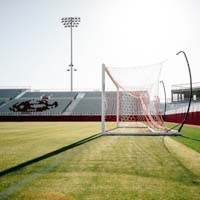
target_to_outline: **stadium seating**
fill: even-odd
[[[166,114],[170,114],[185,113],[187,110],[188,106],[188,102],[186,103],[171,103],[167,104],[167,109]],[[190,108],[190,112],[195,112],[200,111],[200,102],[192,102]]]
[[[43,92],[27,92],[20,98],[40,98],[46,94]]]
[[[76,97],[78,93],[76,92],[45,92],[45,95],[48,96],[52,97],[53,98],[75,98]]]
[[[4,100],[0,100],[0,106],[6,102]]]
[[[22,89],[0,89],[0,115],[71,115],[75,116],[82,115],[101,115],[101,92],[97,91],[85,92],[58,92],[54,91],[50,92],[49,91],[45,92],[38,91],[32,92],[28,91],[28,92]],[[116,101],[116,92],[111,91],[106,93],[107,100],[106,104],[107,108],[107,115],[116,115],[117,102]],[[167,110],[166,114],[182,113],[186,112],[188,105],[187,103],[167,103]],[[200,111],[200,102],[192,102],[190,112]],[[162,114],[164,110],[164,105],[163,103],[160,105],[161,109]],[[41,102],[43,99],[48,101],[47,105]],[[27,106],[27,111],[23,107],[24,105]],[[30,106],[28,102],[30,102]],[[22,96],[18,95],[21,94]],[[14,97],[19,96],[16,98]]]
[[[77,94],[77,92],[47,92],[43,91],[45,92],[27,92],[20,98],[41,98],[45,96],[52,98],[75,98]]]
[[[72,113],[72,115],[101,115],[101,92],[96,91],[94,92],[82,92],[85,94],[84,96],[75,108]],[[106,95],[108,96],[107,101],[107,114],[110,115],[115,115],[116,113],[116,92],[107,92]]]
[[[3,105],[11,101],[16,97],[26,90],[27,89],[0,89],[0,107],[1,107],[5,106]]]
[[[0,108],[0,114],[3,115],[55,115],[62,115],[62,114],[76,97],[78,93],[76,92],[64,92],[34,91],[33,92],[29,91],[23,94],[19,99],[14,99],[5,105]],[[46,99],[48,101],[48,105],[54,104],[56,102],[57,106],[49,106],[49,108],[47,108],[41,103],[42,99]],[[26,109],[27,106],[27,111]]]
[[[0,98],[9,99],[16,97],[18,95],[26,89],[0,89]]]
[[[72,115],[100,115],[101,113],[101,98],[90,98],[84,97],[86,98],[81,99],[77,106],[75,108],[72,113]]]
[[[10,115],[8,114],[15,115],[61,115],[71,102],[72,101],[69,97],[68,99],[52,99],[48,100],[48,104],[51,105],[55,103],[56,102],[57,106],[48,106],[48,108],[46,109],[38,109],[36,108],[41,108],[45,106],[44,104],[40,104],[39,105],[38,100],[34,99],[27,100],[21,99],[16,99],[8,103],[4,106],[0,108],[0,112],[2,116],[3,114],[8,115]],[[25,105],[24,102],[27,102],[30,101],[30,104],[34,104],[35,105],[31,106],[33,109],[30,110],[30,108],[25,111],[24,109],[23,112],[20,108],[20,104],[21,106],[21,107]],[[13,109],[17,107],[15,105],[19,106],[19,110],[15,110]],[[38,111],[39,110],[41,111]]]
[[[88,92],[84,92],[85,94],[85,96],[83,97],[88,98],[92,97],[96,98],[100,98],[101,96],[101,92],[100,91],[90,92],[86,91]]]

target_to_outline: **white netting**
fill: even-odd
[[[108,130],[115,128],[142,128],[140,127],[146,128],[146,132],[150,130],[154,132],[159,131],[166,130],[163,121],[160,111],[160,102],[158,93],[159,91],[159,81],[161,70],[161,64],[156,64],[149,66],[144,66],[129,68],[117,68],[105,67],[105,71],[106,75],[105,82],[105,129]]]

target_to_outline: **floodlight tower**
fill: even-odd
[[[72,35],[72,31],[74,27],[78,27],[78,26],[80,22],[80,17],[68,17],[64,18],[61,18],[61,23],[65,26],[63,27],[70,28],[70,36],[71,52],[70,50],[71,54],[71,61],[69,65],[69,69],[66,70],[69,71],[71,72],[71,83],[70,87],[72,92],[73,90],[73,71],[78,71],[75,69],[73,69],[73,48]]]

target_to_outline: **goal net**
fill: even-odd
[[[159,88],[160,77],[162,64],[157,64],[149,66],[142,66],[127,68],[118,68],[108,67],[103,64],[102,67],[102,133],[109,135],[151,135],[155,134],[159,135],[172,134],[178,133],[173,131],[173,132],[168,130],[164,123],[162,115],[160,111]]]

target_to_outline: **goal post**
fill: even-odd
[[[149,66],[143,66],[128,68],[115,68],[107,67],[104,63],[102,66],[102,88],[101,121],[102,133],[106,135],[174,135],[181,134],[176,131],[169,131],[163,122],[163,119],[160,110],[160,102],[158,93],[160,80],[159,79],[161,68],[160,64],[153,65]]]
[[[105,133],[105,64],[102,64],[102,87],[101,102],[101,125],[102,133]]]

